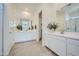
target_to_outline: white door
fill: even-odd
[[[1,3],[0,5],[0,57],[2,54],[2,19],[3,9],[2,11],[3,7]]]

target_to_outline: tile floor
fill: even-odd
[[[9,56],[55,56],[53,53],[46,48],[41,46],[43,45],[39,42],[33,41],[29,41],[31,42],[18,43],[15,44],[12,48],[9,54]]]

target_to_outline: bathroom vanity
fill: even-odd
[[[79,56],[79,4],[76,4],[72,3],[74,4],[69,4],[66,6],[65,6],[59,10],[56,10],[56,19],[55,23],[58,23],[58,29],[57,27],[56,31],[51,32],[47,30],[44,34],[44,38],[45,36],[44,41],[44,45],[46,46],[57,54],[61,56]],[[59,33],[62,32],[63,29],[64,33],[63,34]],[[57,31],[59,32],[56,32]]]
[[[31,30],[30,32],[30,30],[26,32],[24,31],[16,32],[15,35],[15,42],[23,42],[32,40],[36,40],[37,38],[37,34],[36,30]]]
[[[45,36],[44,42],[45,46],[46,46],[57,54],[61,56],[78,56],[79,54],[79,34],[78,33],[66,32],[63,34],[62,34],[59,32],[49,33],[51,32],[45,32],[46,35]]]

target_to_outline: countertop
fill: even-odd
[[[52,35],[61,36],[67,38],[74,39],[75,40],[79,40],[79,33],[71,32],[65,32],[62,34],[59,32],[46,32],[48,31],[44,32],[48,34],[48,35]]]

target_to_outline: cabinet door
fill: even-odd
[[[79,41],[70,39],[68,39],[67,42],[67,55],[70,56],[70,55],[73,56],[79,56]]]
[[[48,38],[45,40],[47,40],[46,43],[48,48],[49,48],[57,54],[63,56],[64,55],[65,57],[66,53],[66,42],[65,38],[60,37],[51,35],[46,37]]]
[[[65,56],[66,54],[66,39],[62,37],[54,36],[55,37],[51,40],[54,41],[54,46],[55,44],[54,49],[55,47],[55,51],[58,55]]]
[[[50,38],[51,39],[47,33],[45,36],[44,43],[44,45],[48,47],[50,46],[49,43]]]
[[[52,41],[52,36],[47,34],[46,33],[45,41],[45,45],[49,48],[54,51],[55,44],[53,43],[56,41]]]

